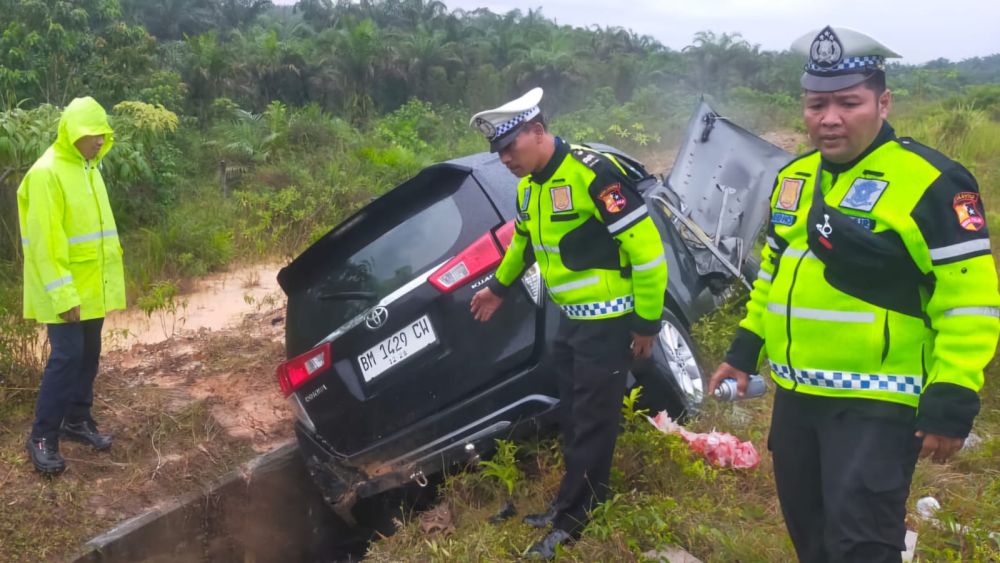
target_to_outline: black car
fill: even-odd
[[[308,468],[327,501],[347,518],[353,502],[414,480],[420,483],[451,465],[491,451],[496,439],[535,433],[554,424],[559,403],[555,375],[544,366],[561,311],[548,301],[536,267],[529,270],[489,323],[477,323],[469,312],[471,296],[492,277],[512,234],[517,180],[493,154],[482,153],[434,165],[382,196],[330,231],[282,270],[277,279],[287,295],[286,350],[289,360],[278,368],[278,381],[296,413],[295,431]],[[651,360],[634,366],[629,385],[642,384],[647,405],[679,417],[698,410],[706,380],[688,332],[691,323],[714,308],[733,278],[748,283],[756,269],[747,258],[766,216],[765,202],[776,170],[789,158],[786,153],[720,118],[704,103],[690,123],[689,136],[666,183],[647,173],[638,161],[611,147],[593,144],[594,149],[615,154],[636,181],[662,237],[670,271],[662,325]]]

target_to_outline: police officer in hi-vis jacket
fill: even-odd
[[[982,201],[975,178],[962,165],[913,139],[898,136],[886,120],[893,100],[885,85],[884,58],[899,56],[871,37],[849,29],[828,27],[804,35],[792,47],[809,56],[802,79],[805,126],[817,150],[798,157],[779,172],[770,201],[770,222],[760,270],[736,338],[709,385],[710,394],[723,379],[734,378],[742,390],[763,353],[777,388],[768,445],[773,455],[777,491],[788,530],[801,562],[899,562],[905,535],[905,504],[918,455],[942,463],[961,448],[979,410],[984,368],[994,355],[999,329],[997,279]]]
[[[520,181],[515,194],[518,212],[513,239],[492,281],[472,298],[471,310],[479,321],[489,321],[513,283],[536,261],[550,297],[563,311],[552,355],[559,379],[565,472],[557,497],[546,513],[527,516],[524,521],[539,528],[552,524],[553,530],[528,550],[529,557],[553,558],[557,547],[578,537],[587,520],[587,511],[605,499],[629,366],[633,357],[648,357],[660,325],[668,274],[661,239],[633,182],[613,157],[582,147],[573,146],[549,133],[538,107],[543,91],[537,88],[503,106],[476,114],[471,123],[488,138],[492,150]]]

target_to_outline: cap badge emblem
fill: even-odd
[[[810,50],[810,58],[815,65],[826,68],[832,67],[840,63],[843,57],[843,48],[839,39],[832,29],[828,26],[822,30],[812,43]]]
[[[490,138],[494,137],[496,133],[496,128],[492,123],[485,119],[481,118],[476,118],[476,126],[481,133],[487,137]]]

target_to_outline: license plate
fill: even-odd
[[[388,369],[404,361],[421,350],[437,342],[436,336],[428,317],[425,315],[374,346],[358,357],[358,363],[365,381],[368,382]]]

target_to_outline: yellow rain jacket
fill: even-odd
[[[28,171],[17,191],[17,200],[24,258],[24,317],[43,323],[63,323],[58,315],[80,305],[80,320],[102,318],[109,311],[126,307],[122,250],[107,193],[99,168],[102,159],[113,145],[112,131],[105,110],[92,97],[74,99],[62,113],[56,140]],[[104,134],[106,141],[94,161],[86,161],[74,144],[82,136]]]

